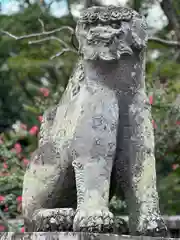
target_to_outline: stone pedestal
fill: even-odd
[[[62,232],[43,232],[23,233],[17,233],[10,232],[6,233],[1,233],[0,236],[0,240],[158,240],[162,239],[169,240],[173,239],[175,240],[175,238],[168,238],[156,237],[138,236],[122,235],[108,234],[82,233],[66,232],[68,233]]]

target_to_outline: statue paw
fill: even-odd
[[[55,209],[42,209],[40,210],[34,215],[33,220],[33,231],[39,232],[66,231],[72,231],[73,224],[73,220],[75,213],[75,212],[73,209],[69,208],[57,208]]]
[[[109,232],[113,232],[113,227],[114,217],[112,213],[107,209],[109,208],[105,208],[96,210],[90,209],[79,209],[76,214],[74,219],[73,226],[73,230],[77,232],[95,232],[102,233]]]
[[[167,228],[165,224],[163,219],[159,218],[148,222],[147,224],[146,222],[146,226],[143,229],[143,231],[138,232],[138,235],[142,235],[154,237],[168,237],[169,233]]]

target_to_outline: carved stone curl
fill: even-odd
[[[109,232],[114,231],[114,216],[109,210],[109,201],[113,195],[120,196],[120,187],[123,191],[128,205],[130,219],[129,226],[131,235],[143,235],[164,236],[168,232],[160,213],[158,195],[156,187],[156,175],[154,151],[154,137],[151,119],[151,111],[145,89],[145,49],[147,41],[146,24],[144,18],[131,9],[110,6],[108,7],[92,7],[83,12],[77,24],[76,33],[79,45],[80,60],[70,80],[67,88],[58,106],[44,114],[44,121],[41,128],[40,144],[32,159],[24,177],[23,198],[23,214],[25,219],[26,231],[35,231],[68,230],[94,232]],[[117,232],[122,233],[121,225],[125,223],[120,219],[120,226]]]

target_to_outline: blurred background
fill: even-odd
[[[106,5],[127,6],[131,7],[145,16],[148,23],[148,31],[150,38],[148,45],[146,67],[146,80],[147,92],[152,109],[156,146],[156,156],[158,187],[162,214],[171,216],[180,215],[180,64],[180,0],[107,0],[103,1],[97,0],[25,0],[0,0],[0,29],[8,32],[17,36],[23,36],[28,34],[49,31],[65,26],[75,27],[81,9],[93,5]],[[72,45],[70,32],[66,29],[51,34],[60,40],[54,39],[28,44],[29,40],[41,40],[43,36],[34,38],[17,40],[0,31],[0,219],[0,231],[8,231],[8,221],[12,219],[21,218],[22,186],[24,172],[29,162],[31,154],[36,148],[41,121],[44,110],[53,105],[58,103],[66,87],[73,68],[77,59],[76,49]],[[124,201],[113,198],[111,206],[119,215],[127,215],[127,209]],[[61,56],[51,59],[49,58],[61,51],[64,47],[72,49]],[[23,231],[23,224],[19,224],[16,230]]]

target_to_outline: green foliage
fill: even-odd
[[[16,40],[2,33],[0,40],[0,132],[4,131],[14,123],[18,119],[27,122],[33,122],[31,115],[25,114],[24,104],[34,104],[34,100],[33,97],[35,89],[43,87],[42,78],[46,75],[50,85],[49,88],[58,89],[61,87],[65,88],[74,62],[76,58],[75,54],[69,53],[64,55],[63,62],[61,57],[57,60],[50,61],[49,58],[53,55],[62,50],[63,46],[57,41],[51,40],[36,44],[31,45],[27,44],[29,40],[38,40],[43,38],[43,36],[35,38],[19,40]],[[42,32],[42,27],[38,19],[40,18],[44,21],[46,32],[66,25],[74,27],[74,23],[71,17],[66,17],[59,19],[53,17],[48,14],[48,11],[43,13],[38,4],[31,5],[22,12],[17,14],[8,16],[0,15],[0,20],[2,28],[18,36],[26,35],[28,34]],[[70,42],[70,34],[66,29],[61,32],[53,35],[60,38],[67,43]],[[59,100],[61,96],[61,92],[60,92]]]
[[[23,129],[19,126],[15,131],[11,131],[5,134],[1,134],[0,155],[0,198],[0,214],[1,218],[4,222],[5,227],[2,225],[0,225],[0,231],[20,231],[23,226],[16,226],[8,224],[7,219],[16,218],[21,214],[22,206],[22,188],[24,173],[27,166],[29,163],[30,152],[33,150],[28,146],[33,144],[34,140],[36,140],[36,136],[31,136],[29,132]]]
[[[0,170],[1,168],[0,177],[0,187],[1,185],[0,192],[0,210],[4,212],[4,217],[9,218],[14,218],[21,213],[20,208],[18,212],[18,201],[16,200],[18,196],[21,196],[23,179],[25,167],[26,167],[25,163],[27,163],[23,160],[27,159],[21,154],[17,154],[15,148],[13,150],[14,142],[16,142],[16,137],[13,138],[9,140],[7,137],[3,136],[3,143],[1,143],[0,148]],[[4,197],[4,199],[2,202],[2,197]]]

